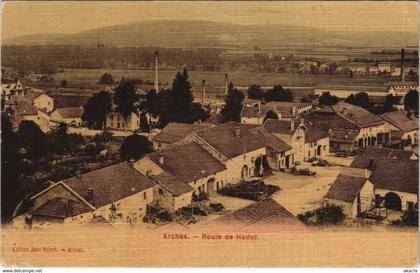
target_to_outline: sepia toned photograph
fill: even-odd
[[[26,1],[6,1],[1,8],[1,263],[4,268],[85,267],[260,267],[394,267],[415,270],[418,262],[419,130],[419,9],[416,1]]]

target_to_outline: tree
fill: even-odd
[[[173,112],[174,117],[173,118],[175,122],[187,122],[190,120],[190,116],[193,100],[194,99],[192,93],[188,73],[185,67],[182,73],[178,72],[172,84],[172,95],[174,114]]]
[[[234,83],[230,82],[228,88],[228,94],[225,99],[225,104],[222,109],[221,112],[222,118],[224,122],[233,121],[240,122],[241,118],[240,115],[242,108],[242,102],[244,99],[244,94],[235,88],[234,89],[233,84]]]
[[[345,217],[344,211],[342,206],[328,203],[312,211],[308,211],[302,214],[298,214],[297,218],[304,223],[308,225],[335,225],[340,224],[344,221]]]
[[[148,139],[144,136],[134,134],[125,138],[120,148],[120,155],[121,159],[125,160],[129,160],[133,159],[135,160],[139,158],[143,155],[148,153],[152,151],[152,145]]]
[[[126,118],[131,114],[129,113],[135,112],[136,110],[136,104],[138,101],[138,97],[136,93],[136,89],[134,85],[131,81],[124,80],[123,79],[117,88],[114,95],[114,102],[117,106],[116,110],[120,113]]]
[[[264,124],[266,120],[269,119],[277,119],[278,121],[279,117],[278,119],[278,114],[275,112],[271,110],[269,111],[268,111],[263,121]]]
[[[352,94],[347,97],[345,101],[345,102],[368,109],[370,108],[370,104],[368,94],[364,92],[360,92],[355,95]]]
[[[106,115],[111,112],[112,106],[112,98],[109,92],[102,91],[89,99],[85,107],[82,119],[87,123],[88,127],[99,129],[105,124],[106,119]]]
[[[68,134],[68,125],[64,123],[60,123],[58,127],[51,131],[48,136],[52,139],[49,141],[51,148],[51,152],[59,154],[67,152],[71,152],[77,150],[79,145],[84,143],[83,137],[79,134]]]
[[[29,155],[31,159],[39,159],[48,153],[49,147],[47,137],[33,121],[25,120],[20,123],[18,130],[18,137],[20,146],[27,150]]]
[[[192,103],[190,111],[189,119],[186,120],[187,123],[193,123],[196,121],[203,121],[208,119],[210,115],[210,113],[209,111],[204,109],[202,105],[199,103]]]
[[[21,161],[18,152],[18,139],[17,134],[13,131],[12,124],[8,116],[2,113],[1,132],[1,170],[1,216],[2,222],[5,222],[11,218],[13,211],[19,201],[23,196],[23,186],[19,179],[21,167],[20,169]]]
[[[276,85],[271,89],[270,89],[265,93],[264,97],[266,102],[273,101],[280,101],[289,102],[293,101],[293,97],[294,98],[292,93],[289,89],[285,89],[281,86],[280,85]]]
[[[392,94],[388,94],[386,98],[384,104],[384,112],[390,112],[394,111],[394,104],[398,103],[399,98],[398,97],[394,97]]]
[[[100,84],[113,84],[114,82],[114,80],[112,75],[108,73],[104,73],[101,77],[99,81]]]
[[[418,91],[414,90],[410,90],[406,95],[404,98],[404,102],[405,110],[409,111],[413,111],[416,113],[418,113],[419,105],[419,95]]]
[[[334,95],[333,97],[330,93],[331,92],[323,92],[321,96],[319,98],[319,104],[323,106],[329,106],[334,105],[338,102],[338,98]]]
[[[370,103],[368,94],[364,92],[360,92],[356,94],[354,98],[355,102],[354,104],[363,108],[368,109],[370,108]]]
[[[261,87],[262,86],[254,84],[250,86],[248,90],[248,97],[249,99],[253,99],[262,100],[264,96],[264,92]]]

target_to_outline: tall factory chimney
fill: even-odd
[[[228,74],[225,74],[225,96],[229,95],[228,94]]]
[[[158,53],[159,52],[155,51],[154,56],[154,64],[155,68],[154,79],[154,88],[157,93],[159,92],[159,84],[158,67]]]
[[[202,80],[202,104],[206,103],[205,102],[206,92],[205,80]]]
[[[404,66],[405,50],[403,49],[401,49],[401,57],[400,72],[400,78],[401,82],[404,82],[405,80]]]

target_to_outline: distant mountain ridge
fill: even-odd
[[[23,36],[3,41],[3,44],[14,45],[79,45],[84,46],[102,44],[109,46],[126,47],[163,47],[172,48],[233,47],[237,48],[268,47],[300,45],[310,45],[365,46],[392,47],[418,45],[418,33],[391,31],[365,31],[351,30],[341,31],[320,29],[309,27],[278,25],[239,25],[208,21],[182,20],[151,20],[142,22],[105,27],[73,34],[40,34]]]

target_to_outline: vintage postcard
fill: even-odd
[[[419,57],[419,9],[416,1],[169,1],[92,1],[13,1],[3,3],[1,13],[1,262],[3,267],[393,267],[416,270],[418,258]]]

